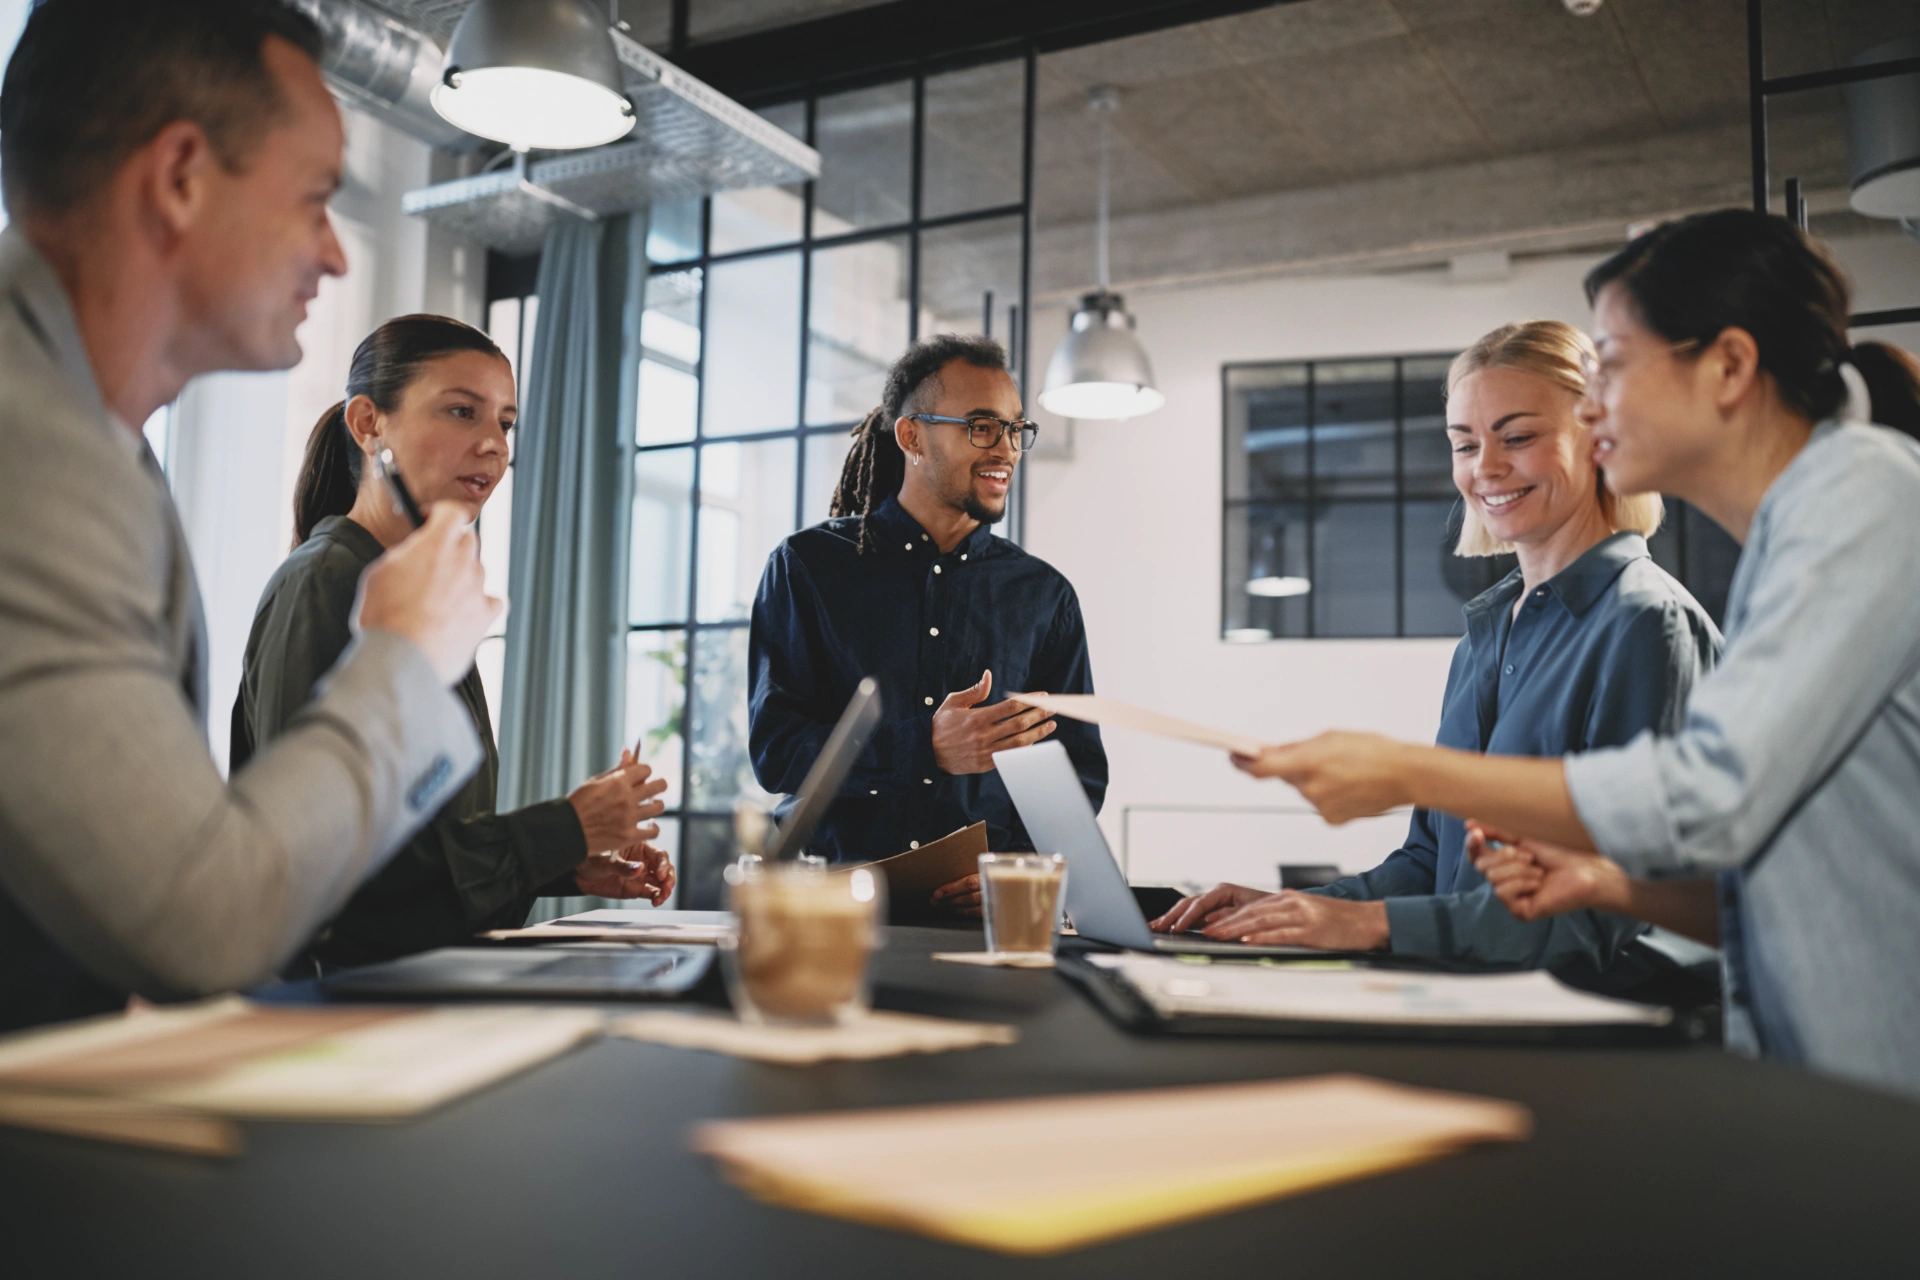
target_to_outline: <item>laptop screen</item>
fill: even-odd
[[[1067,860],[1066,909],[1079,933],[1095,941],[1133,949],[1153,949],[1153,939],[1125,877],[1112,855],[1065,748],[1059,742],[1044,742],[1032,746],[999,752],[992,759],[1038,852],[1062,854]]]

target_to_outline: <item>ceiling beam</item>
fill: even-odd
[[[764,105],[827,87],[850,87],[895,78],[913,69],[1021,53],[1030,45],[1047,53],[1274,6],[1299,0],[963,0],[935,4],[926,0],[891,1],[780,28],[688,46],[676,60],[683,68],[725,94],[748,105]]]

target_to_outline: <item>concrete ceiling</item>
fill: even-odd
[[[1595,16],[1573,17],[1560,0],[1301,0],[1046,56],[1039,60],[1035,288],[1040,297],[1062,297],[1090,283],[1098,129],[1085,101],[1090,86],[1117,85],[1123,103],[1113,122],[1114,278],[1129,288],[1267,273],[1426,266],[1479,250],[1554,251],[1617,244],[1633,221],[1748,200],[1745,0],[1606,0]],[[1019,78],[984,68],[928,81],[928,201],[957,208],[1018,198],[1020,146]],[[1920,28],[1917,0],[1765,0],[1770,76],[1838,66],[1869,45]],[[1831,90],[1773,99],[1773,177],[1800,176],[1818,220],[1844,224],[1846,165],[1841,94]],[[899,186],[894,163],[906,117],[900,111],[822,110],[821,148],[840,191]],[[691,0],[690,38],[702,42],[829,16],[876,0]],[[618,14],[642,43],[665,48],[668,0],[618,0]],[[380,0],[444,33],[467,0]],[[1006,258],[1005,228],[974,231],[981,256]],[[946,236],[960,254],[968,232]]]
[[[1111,83],[1123,91],[1113,139],[1114,278],[1133,287],[1260,274],[1425,266],[1481,250],[1558,252],[1620,243],[1630,222],[1749,200],[1745,6],[1742,0],[1607,0],[1595,16],[1573,17],[1559,0],[1307,0],[1044,57],[1040,63],[1035,292],[1055,299],[1089,282],[1098,128],[1085,103],[1089,87]],[[1920,27],[1915,0],[1767,0],[1768,75],[1836,67],[1871,44]],[[1828,230],[1848,220],[1842,95],[1833,90],[1774,99],[1769,109],[1775,191],[1785,176],[1800,176]]]

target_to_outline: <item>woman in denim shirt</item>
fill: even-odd
[[[1575,417],[1592,348],[1583,334],[1558,321],[1534,321],[1496,329],[1459,357],[1448,374],[1448,432],[1465,515],[1456,553],[1468,557],[1517,552],[1519,568],[1466,606],[1466,633],[1454,653],[1437,742],[1459,750],[1548,757],[1626,742],[1645,728],[1669,733],[1678,726],[1691,689],[1716,659],[1719,635],[1694,598],[1650,559],[1645,540],[1662,518],[1658,495],[1618,499],[1600,482],[1587,429]],[[1229,884],[1187,899],[1154,924],[1164,931],[1199,929],[1213,937],[1350,950],[1380,950],[1429,961],[1507,969],[1548,968],[1589,985],[1620,989],[1652,975],[1663,964],[1638,942],[1649,926],[1626,916],[1590,910],[1530,923],[1514,919],[1466,857],[1464,828],[1456,817],[1423,807],[1414,811],[1406,843],[1376,868],[1315,891],[1270,893]]]

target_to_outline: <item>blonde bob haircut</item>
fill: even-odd
[[[1561,321],[1533,320],[1505,325],[1483,336],[1454,360],[1447,375],[1446,391],[1449,398],[1462,379],[1474,373],[1497,368],[1511,368],[1540,377],[1579,396],[1587,390],[1582,360],[1594,358],[1594,347],[1585,333]],[[1664,504],[1658,493],[1618,496],[1606,486],[1604,475],[1596,475],[1596,495],[1604,517],[1615,531],[1632,531],[1649,538],[1663,522]],[[1464,520],[1453,553],[1462,557],[1487,557],[1513,553],[1514,545],[1497,540],[1485,527],[1471,502],[1463,502]]]

